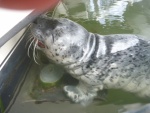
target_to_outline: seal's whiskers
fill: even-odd
[[[29,52],[32,44],[34,43],[35,39],[33,39],[30,44],[28,48],[28,52],[27,53],[30,58],[30,54],[29,53],[31,52]]]
[[[34,61],[38,64],[39,63],[35,60],[38,59],[39,55],[38,57],[38,52],[36,51],[36,47],[38,43],[38,40],[37,40],[31,35],[29,39],[27,40],[26,47],[30,41],[30,43],[27,51],[27,53],[30,58],[30,51],[32,44],[33,46],[33,57]],[[37,53],[37,54],[36,55],[36,53]]]
[[[29,39],[27,39],[25,46],[26,48],[28,44],[28,43],[32,42],[30,41],[34,39],[35,38],[31,35],[30,34]]]
[[[37,44],[38,44],[38,40],[37,39],[34,45],[33,54],[33,58],[35,62],[35,63],[39,64],[36,60],[36,56],[35,52]]]
[[[38,60],[39,56],[38,51],[39,50],[35,49],[35,58],[37,58]]]

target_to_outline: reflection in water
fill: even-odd
[[[91,19],[95,19],[101,23],[102,24],[106,24],[106,21],[112,22],[111,21],[117,20],[121,22],[124,22],[124,13],[126,10],[128,5],[132,6],[135,2],[139,2],[143,0],[75,0],[77,1],[69,0],[64,0],[64,3],[66,7],[64,7],[64,9],[66,8],[66,12],[58,10],[60,14],[61,12],[66,15],[72,14],[71,15],[72,17],[77,18]],[[62,3],[61,6],[62,8]]]
[[[64,0],[62,5],[61,3],[56,11],[55,16],[60,18],[60,14],[72,19],[73,17],[73,20],[78,22],[89,30],[89,31],[98,33],[103,34],[107,34],[126,33],[131,33],[143,35],[149,38],[150,34],[150,15],[150,11],[149,7],[150,3],[150,0],[73,0]],[[85,24],[81,24],[84,20]]]
[[[85,0],[87,8],[86,8],[87,10],[89,15],[87,16],[90,18],[91,18],[95,17],[97,21],[98,20],[101,24],[106,24],[106,20],[112,21],[117,20],[121,21],[122,22],[124,21],[124,17],[123,15],[126,10],[128,4],[132,4],[131,5],[135,2],[143,1],[141,0]]]
[[[64,0],[63,3],[60,4],[55,11],[55,17],[62,17],[62,15],[75,21],[76,21],[83,26],[88,30],[92,32],[103,34],[129,33],[133,33],[135,28],[131,27],[130,19],[128,23],[126,16],[127,17],[126,15],[129,14],[133,15],[134,13],[138,14],[134,9],[129,11],[129,9],[133,8],[137,9],[141,8],[136,4],[141,4],[141,3],[146,0],[141,1],[143,0]],[[84,24],[83,22],[84,20]]]

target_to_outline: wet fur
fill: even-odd
[[[31,29],[32,35],[45,45],[45,48],[41,48],[36,45],[39,49],[43,51],[49,59],[53,60],[54,62],[63,66],[66,70],[69,73],[75,78],[79,80],[79,84],[76,86],[65,86],[64,90],[69,97],[75,102],[80,103],[84,105],[87,103],[91,102],[93,98],[97,95],[98,90],[114,88],[117,89],[122,89],[127,91],[132,92],[144,97],[146,96],[150,96],[150,45],[148,41],[146,41],[140,36],[128,34],[121,34],[107,35],[105,36],[88,32],[87,30],[78,24],[70,20],[63,18],[55,19],[39,17],[36,22],[32,25]]]

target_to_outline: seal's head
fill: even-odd
[[[72,21],[65,18],[54,19],[45,17],[40,17],[32,24],[31,29],[31,31],[35,39],[36,38],[38,41],[37,48],[39,48],[43,51],[44,51],[47,56],[52,60],[53,60],[57,63],[62,64],[67,64],[76,62],[83,54],[84,46],[86,45],[89,34],[88,31],[78,24]]]

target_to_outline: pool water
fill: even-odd
[[[86,28],[89,32],[98,33],[102,35],[113,34],[134,34],[143,35],[147,41],[150,37],[150,0],[64,0],[62,4],[61,2],[54,11],[54,13],[48,13],[48,15],[55,17],[63,17],[68,18],[80,24]],[[146,104],[150,102],[150,99],[146,98],[140,98],[133,94],[119,90],[108,90],[108,94],[105,98],[95,102],[86,107],[84,107],[78,104],[74,104],[70,102],[61,89],[65,82],[62,80],[58,86],[52,87],[48,87],[42,86],[38,80],[40,71],[44,65],[38,65],[33,63],[28,73],[25,81],[14,103],[8,113],[136,113],[138,112],[129,112],[131,109],[136,110],[140,108],[141,106]],[[141,111],[140,113],[149,113],[147,112]],[[37,99],[42,101],[38,102],[37,103]]]

